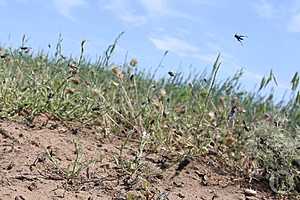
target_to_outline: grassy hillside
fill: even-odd
[[[292,194],[300,190],[300,108],[299,73],[295,74],[291,81],[291,85],[294,95],[288,102],[275,103],[271,93],[263,97],[259,92],[277,79],[272,72],[263,78],[258,91],[243,91],[239,89],[242,72],[238,72],[223,82],[218,81],[218,72],[221,66],[219,56],[216,55],[216,61],[212,65],[211,73],[207,75],[203,74],[185,79],[179,74],[172,72],[166,74],[164,79],[155,80],[153,74],[147,74],[140,70],[138,60],[133,58],[121,66],[113,65],[111,59],[117,43],[111,44],[100,59],[94,63],[84,60],[84,47],[85,43],[83,40],[80,58],[66,58],[61,53],[61,43],[57,44],[55,55],[51,56],[44,53],[34,53],[23,44],[20,49],[1,48],[0,71],[0,115],[2,119],[21,121],[31,126],[36,117],[45,114],[56,120],[67,122],[72,121],[92,125],[102,134],[106,137],[119,133],[125,137],[116,161],[124,171],[132,174],[140,170],[147,152],[155,152],[166,151],[177,156],[180,163],[197,156],[213,154],[224,167],[229,169],[251,181],[265,181],[274,192],[281,194]],[[133,138],[139,142],[134,159],[124,159],[122,152]]]

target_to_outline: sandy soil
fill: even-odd
[[[244,180],[222,170],[214,160],[208,156],[185,161],[187,165],[179,172],[178,162],[173,162],[171,155],[148,154],[143,165],[143,173],[138,172],[131,176],[119,167],[116,162],[120,146],[126,138],[118,136],[108,139],[92,128],[72,126],[68,128],[60,123],[52,122],[45,123],[42,117],[35,122],[35,127],[30,127],[24,124],[5,121],[0,121],[0,200],[43,200],[78,199],[83,200],[130,199],[148,199],[161,200],[165,199],[176,200],[186,199],[215,200],[276,199],[263,187],[251,185],[257,194],[253,196],[245,193],[245,189],[249,189],[249,185],[245,184]],[[82,161],[93,161],[72,177],[67,178],[66,171],[70,172],[77,155],[82,155]],[[136,144],[133,140],[124,152],[124,157],[129,159],[134,155]],[[81,144],[82,154],[75,151],[74,140]]]

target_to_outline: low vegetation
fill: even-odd
[[[183,166],[188,163],[188,159],[203,155],[213,154],[223,166],[244,177],[250,182],[257,181],[265,182],[275,193],[285,195],[300,192],[300,110],[299,73],[295,74],[291,81],[291,98],[281,102],[275,101],[273,92],[261,94],[264,89],[272,84],[277,84],[276,78],[272,71],[263,78],[256,91],[244,91],[240,89],[240,79],[243,74],[241,70],[224,81],[218,81],[218,73],[221,66],[220,56],[217,55],[210,74],[200,73],[194,76],[184,77],[179,73],[170,72],[161,79],[154,79],[154,74],[147,74],[141,70],[137,58],[126,61],[121,65],[116,65],[111,61],[118,39],[111,45],[97,61],[93,63],[84,57],[85,41],[81,42],[81,55],[77,58],[68,58],[63,55],[61,45],[61,38],[56,46],[56,51],[54,55],[41,52],[35,52],[26,45],[25,36],[20,49],[1,48],[0,71],[0,115],[2,119],[22,121],[30,126],[37,116],[46,115],[53,119],[65,122],[78,122],[83,125],[91,125],[107,138],[115,134],[124,136],[123,142],[114,160],[123,172],[132,176],[136,175],[143,176],[143,163],[147,153],[165,151],[177,155],[179,163]],[[78,158],[68,170],[62,171],[61,176],[70,179],[79,174],[81,169],[85,169],[92,161],[81,163]],[[139,142],[134,157],[126,160],[123,153],[133,139]],[[55,160],[51,160],[53,165],[57,165]]]

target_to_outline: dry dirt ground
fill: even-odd
[[[50,122],[46,125],[41,122],[37,121],[34,127],[15,122],[0,121],[0,200],[43,200],[78,199],[82,200],[131,199],[148,199],[159,200],[168,199],[172,200],[181,199],[218,200],[269,199],[275,199],[271,193],[257,185],[250,186],[258,193],[254,196],[244,194],[249,187],[245,181],[222,170],[215,161],[208,156],[190,160],[185,164],[189,164],[179,173],[175,171],[179,169],[178,163],[172,162],[172,155],[147,154],[143,169],[143,174],[136,173],[131,175],[120,168],[117,163],[120,146],[126,138],[119,135],[109,139],[104,137],[91,127],[68,128],[60,123]],[[83,156],[82,160],[78,159],[78,163],[90,160],[95,161],[82,167],[78,174],[68,175],[67,172],[76,171],[72,167],[77,155]],[[130,159],[136,150],[136,142],[131,141],[128,148],[123,153],[125,158]],[[81,144],[82,154],[75,148],[74,140]]]

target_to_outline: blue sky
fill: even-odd
[[[148,69],[157,66],[165,50],[171,51],[164,62],[164,67],[161,71],[162,75],[169,70],[195,73],[209,67],[219,51],[222,55],[222,61],[221,78],[231,75],[240,68],[244,68],[245,74],[243,79],[246,87],[250,88],[260,81],[261,77],[272,69],[280,82],[277,90],[281,92],[289,87],[289,82],[293,74],[300,71],[299,57],[300,37],[300,0],[251,0],[246,1],[236,0],[148,0],[50,0],[46,1],[36,0],[0,0],[0,9],[1,25],[0,40],[1,46],[18,46],[21,42],[22,35],[26,34],[29,38],[29,44],[36,49],[47,49],[48,44],[55,44],[59,33],[63,34],[65,54],[71,54],[78,55],[80,48],[80,41],[84,39],[88,40],[86,55],[92,58],[102,54],[103,50],[111,43],[119,32],[126,31],[120,41],[115,61],[121,63],[127,51],[129,56],[138,58],[141,67]],[[239,33],[248,35],[243,47],[233,38],[234,33]]]

